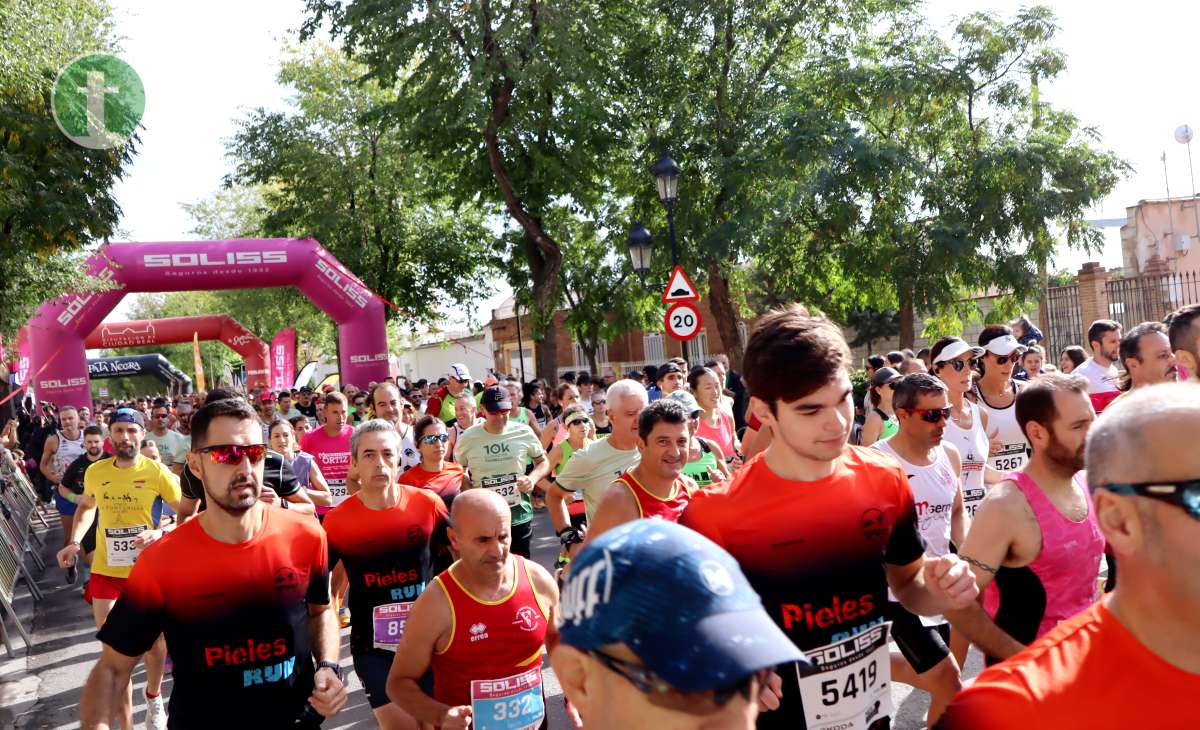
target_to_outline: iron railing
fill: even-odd
[[[1185,305],[1200,302],[1200,275],[1195,272],[1182,272],[1113,279],[1106,283],[1110,317],[1123,324],[1126,329],[1146,321],[1161,321],[1171,312]]]
[[[1057,364],[1058,354],[1067,346],[1080,344],[1083,337],[1083,326],[1077,286],[1054,287],[1046,289],[1047,326],[1044,332],[1045,339],[1042,344],[1046,351],[1046,358],[1052,364]]]

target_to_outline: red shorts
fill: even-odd
[[[113,600],[119,598],[127,579],[96,574],[92,572],[84,593],[84,598],[90,605],[94,599]]]

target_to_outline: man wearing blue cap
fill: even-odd
[[[551,650],[551,661],[561,685],[585,727],[641,728],[699,730],[706,728],[754,728],[761,693],[773,699],[771,692],[761,692],[773,667],[792,663],[807,666],[804,656],[773,621],[731,555],[700,534],[661,519],[641,519],[621,525],[590,542],[576,558],[562,593],[558,628],[559,642]]]

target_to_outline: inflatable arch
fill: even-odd
[[[115,282],[120,288],[98,293],[70,294],[42,305],[28,324],[31,353],[30,379],[40,398],[60,405],[90,405],[91,399],[84,340],[127,293],[295,286],[338,324],[340,381],[366,389],[370,381],[382,381],[389,375],[384,302],[313,239],[245,239],[241,240],[106,244],[88,259],[88,271],[95,277]]]
[[[102,323],[85,338],[85,349],[111,349],[140,346],[192,342],[194,333],[201,341],[219,340],[244,358],[247,375],[247,387],[269,388],[268,345],[230,316],[222,314]]]
[[[89,377],[94,380],[99,379],[147,375],[154,376],[169,387],[185,394],[192,392],[192,379],[176,368],[160,353],[141,355],[88,359]]]

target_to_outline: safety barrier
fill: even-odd
[[[40,554],[40,549],[43,545],[41,538],[33,528],[32,521],[38,518],[44,527],[48,525],[37,507],[38,503],[35,491],[25,475],[17,466],[10,452],[0,446],[0,606],[15,625],[29,651],[33,642],[14,609],[14,596],[17,579],[23,579],[34,601],[40,601],[43,595],[26,562],[27,554],[39,573],[46,569]],[[4,623],[4,617],[0,615],[0,636],[10,658],[15,656]]]

